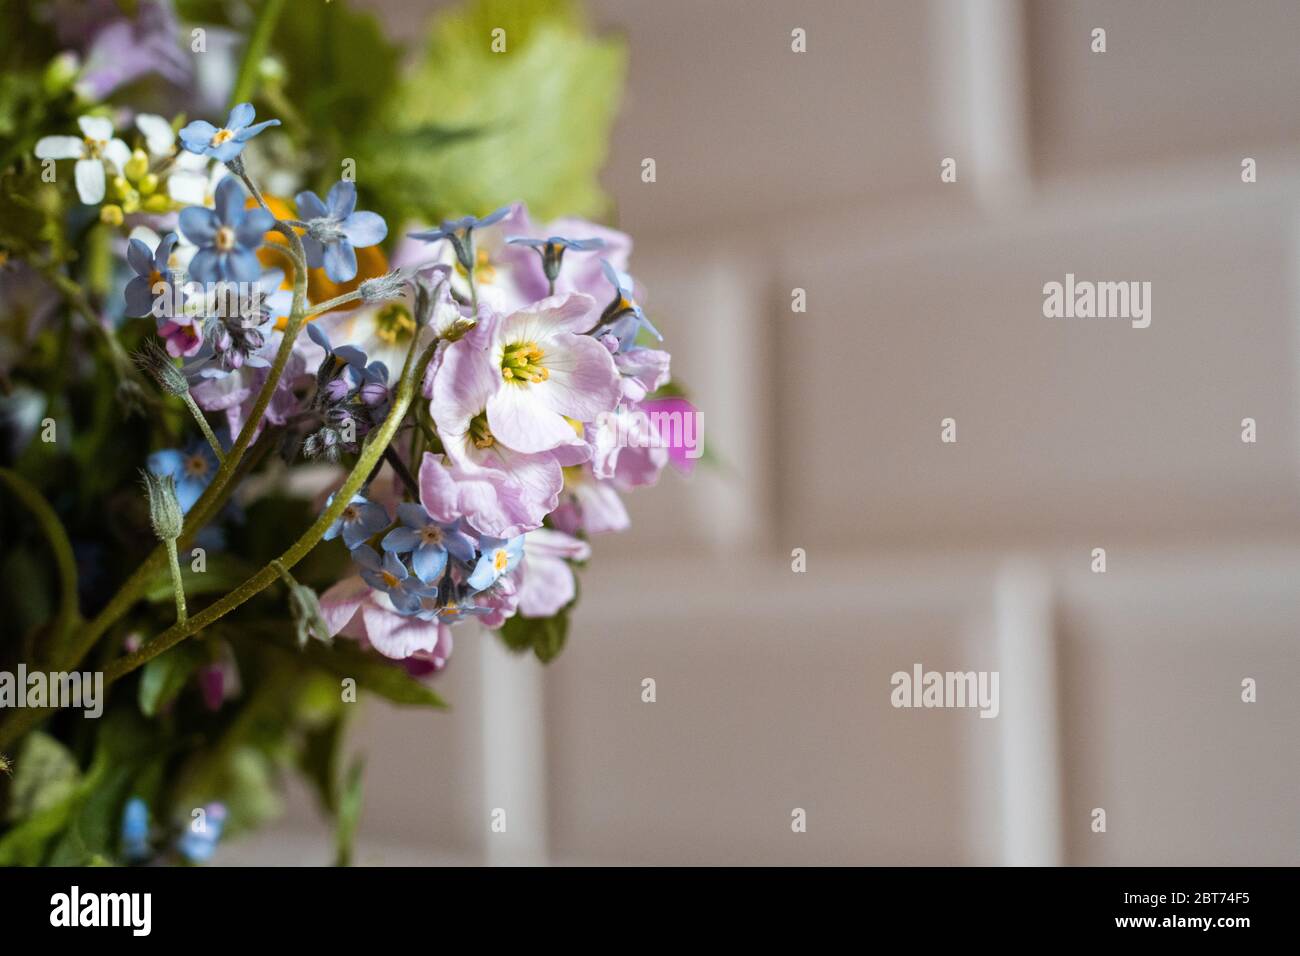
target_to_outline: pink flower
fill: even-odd
[[[585,533],[594,534],[627,530],[630,523],[626,510],[612,482],[595,478],[590,465],[581,468],[569,469],[565,471],[565,486],[561,503],[551,516],[555,528],[569,534]]]
[[[436,657],[442,637],[440,631],[447,626],[439,621],[425,621],[416,616],[404,616],[397,613],[385,595],[370,588],[360,576],[354,575],[340,581],[320,596],[321,611],[331,636],[340,634],[366,641],[385,657],[396,660],[402,660],[415,656],[431,655]],[[445,642],[446,655],[450,654],[450,636]]]
[[[567,534],[548,529],[540,529],[526,534],[524,545],[524,557],[520,567],[521,582],[518,589],[517,605],[519,613],[527,617],[551,617],[575,599],[576,593],[575,578],[568,560],[586,560],[590,555],[589,545]]]
[[[581,292],[547,298],[503,318],[493,317],[448,351],[462,348],[488,367],[483,374],[496,380],[485,404],[487,424],[495,438],[513,450],[531,454],[580,443],[571,421],[590,422],[615,407],[621,394],[620,379],[609,351],[585,333],[595,324],[595,300]]]
[[[570,428],[568,435],[577,444],[564,449],[562,456],[553,451],[522,453],[498,440],[488,423],[487,403],[502,386],[502,380],[468,339],[462,339],[445,350],[435,375],[430,408],[450,466],[449,470],[427,453],[420,472],[422,502],[431,516],[444,521],[436,507],[454,509],[479,533],[506,539],[541,526],[543,518],[557,506],[563,482],[561,464],[581,461],[591,453]]]
[[[167,352],[174,357],[186,357],[193,356],[202,348],[204,341],[201,323],[189,316],[180,315],[159,321],[157,330],[160,337],[164,340]]]

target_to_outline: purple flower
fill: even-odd
[[[569,420],[590,423],[616,406],[621,393],[620,379],[608,350],[595,339],[584,334],[591,326],[595,300],[579,292],[545,299],[526,309],[488,323],[472,344],[468,339],[450,345],[448,354],[459,349],[468,353],[471,361],[484,364],[499,383],[485,402],[486,423],[495,439],[517,452],[536,453],[581,442]]]
[[[127,284],[124,293],[128,315],[136,317],[150,315],[163,319],[171,308],[155,309],[156,296],[155,289],[159,283],[165,283],[168,288],[162,293],[165,304],[171,300],[171,285],[168,279],[170,253],[178,238],[176,233],[169,233],[160,240],[156,249],[151,252],[146,244],[138,239],[131,239],[127,246],[127,262],[136,274]]]
[[[218,129],[208,122],[200,120],[192,122],[182,129],[179,134],[183,147],[190,152],[214,158],[223,163],[228,163],[239,155],[246,143],[267,127],[279,125],[281,121],[274,119],[254,124],[255,110],[251,103],[237,104],[230,112],[225,127]]]
[[[295,196],[300,215],[306,221],[308,234],[302,238],[309,266],[316,268],[323,265],[328,276],[335,282],[348,282],[357,275],[356,249],[376,245],[387,236],[387,227],[384,219],[374,212],[355,211],[356,195],[355,182],[342,180],[333,186],[324,203],[313,191],[304,191]]]
[[[476,532],[506,538],[541,526],[544,517],[557,506],[563,484],[562,462],[555,451],[532,454],[519,453],[496,441],[487,423],[486,402],[500,384],[500,377],[471,350],[457,349],[464,339],[446,351],[433,381],[433,395],[430,406],[439,435],[447,449],[450,471],[429,453],[425,455],[420,471],[421,501],[430,515],[441,520],[449,512],[461,513]],[[563,464],[577,463],[566,458]]]
[[[408,615],[422,611],[422,598],[436,595],[436,588],[425,587],[416,577],[412,576],[398,556],[388,551],[382,557],[372,548],[364,544],[352,549],[352,558],[361,570],[361,576],[372,588],[385,594],[399,614]]]
[[[261,276],[261,265],[254,252],[262,243],[264,234],[275,224],[271,214],[260,208],[244,210],[245,192],[235,177],[227,177],[217,186],[215,210],[194,206],[183,209],[179,217],[179,228],[186,238],[199,248],[189,264],[189,273],[200,282],[229,281],[254,283]]]
[[[117,18],[107,22],[96,32],[85,59],[85,64],[77,83],[78,90],[90,101],[100,101],[114,90],[151,73],[156,73],[175,85],[187,84],[192,74],[191,60],[181,48],[176,21],[169,4],[158,0],[142,0],[135,18]],[[116,4],[101,4],[105,9],[120,12]],[[62,29],[66,13],[61,13],[56,19]]]
[[[386,528],[390,522],[388,513],[383,505],[373,502],[359,494],[354,496],[337,519],[326,531],[323,536],[325,540],[331,540],[342,534],[345,545],[351,550],[355,549],[369,538]],[[332,495],[328,502],[334,501]]]
[[[476,548],[473,540],[460,529],[458,521],[440,522],[431,517],[420,504],[407,502],[397,505],[397,513],[401,526],[389,532],[381,542],[381,548],[386,552],[412,555],[412,568],[419,579],[426,584],[434,584],[443,571],[450,556],[467,563],[473,560]]]

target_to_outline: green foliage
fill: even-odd
[[[357,758],[350,766],[346,775],[341,784],[336,826],[336,865],[341,866],[350,865],[354,839],[363,803],[363,782],[364,758]]]
[[[547,618],[529,618],[518,615],[507,620],[498,633],[508,648],[515,653],[524,653],[531,650],[541,662],[548,663],[558,656],[565,644],[568,635],[570,606],[563,609],[554,616]]]
[[[156,716],[160,709],[171,703],[205,660],[203,649],[193,641],[179,645],[149,661],[142,669],[139,684],[138,699],[141,712],[148,717]]]
[[[590,37],[577,4],[566,0],[473,0],[435,19],[428,44],[414,71],[400,82],[394,96],[385,101],[383,127],[392,133],[359,152],[358,163],[395,205],[410,203],[409,212],[433,223],[447,216],[485,213],[508,202],[523,199],[540,221],[560,215],[599,215],[607,206],[597,180],[620,95],[625,68],[625,52],[620,40]],[[440,149],[393,149],[402,138],[430,134],[431,129],[444,138]],[[505,29],[506,52],[492,53],[493,29]]]
[[[607,205],[596,180],[621,90],[626,57],[620,40],[592,38],[572,0],[473,0],[437,16],[413,58],[385,35],[374,15],[345,4],[287,0],[270,36],[270,56],[281,67],[246,70],[260,117],[282,118],[283,127],[252,150],[298,171],[307,186],[323,193],[339,177],[341,160],[356,159],[362,206],[384,214],[396,238],[408,223],[486,211],[521,198],[541,221],[561,214],[598,215]],[[76,133],[75,119],[88,109],[65,84],[55,89],[46,68],[61,46],[27,0],[0,0],[0,259],[24,260],[44,274],[61,301],[40,326],[21,300],[0,307],[4,395],[31,394],[58,424],[58,441],[20,443],[3,461],[41,491],[75,552],[74,586],[62,589],[46,534],[14,495],[0,494],[0,603],[6,615],[0,660],[35,660],[43,651],[66,590],[91,619],[155,544],[136,470],[154,449],[185,446],[195,432],[180,403],[163,401],[143,417],[127,420],[117,397],[121,358],[155,330],[147,318],[99,324],[124,270],[109,229],[78,201],[64,162],[56,184],[44,183],[32,151],[39,136]],[[348,641],[297,647],[284,586],[275,585],[204,634],[204,639],[229,641],[237,661],[242,694],[212,714],[194,691],[196,670],[210,657],[198,640],[184,641],[113,686],[100,721],[62,713],[15,744],[0,776],[0,864],[96,864],[116,861],[123,808],[133,795],[145,801],[162,847],[196,808],[218,800],[228,807],[227,837],[248,831],[280,813],[282,776],[297,771],[311,781],[335,826],[338,862],[349,863],[362,805],[362,760],[345,754],[349,706],[340,701],[341,680],[397,705],[445,708],[443,698],[400,666]],[[283,552],[292,532],[308,528],[317,515],[312,502],[271,493],[248,506],[241,520],[219,519],[225,545],[209,548],[203,573],[181,552],[185,591],[196,608],[229,591]],[[152,638],[173,621],[171,582],[164,567],[81,667],[103,666],[129,637]],[[515,619],[501,635],[511,647],[551,661],[564,645],[569,609],[546,621]],[[258,0],[177,0],[178,14],[197,23],[243,26],[264,5]],[[292,569],[300,584],[322,592],[348,571],[346,548],[318,547]],[[159,103],[169,92],[122,90],[96,110]],[[506,29],[506,53],[491,52],[492,30]]]

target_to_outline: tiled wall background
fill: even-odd
[[[361,862],[872,863],[1279,864],[1300,862],[1300,652],[1300,407],[1297,403],[1297,198],[1300,194],[1300,6],[1290,2],[987,0],[759,2],[755,0],[596,0],[595,21],[626,34],[632,52],[628,95],[605,177],[620,223],[638,242],[633,263],[725,466],[629,499],[634,531],[598,544],[568,650],[545,671],[466,634],[442,683],[455,713],[433,717],[370,706],[353,743],[370,752]],[[1000,669],[1002,715],[892,709],[888,675],[916,662],[937,670]],[[1042,287],[1065,276],[1153,283],[1153,325],[1043,319]],[[327,858],[301,793],[284,825],[240,856],[282,861]],[[429,5],[377,0],[396,30],[416,28]],[[957,419],[959,443],[940,444],[939,421]],[[939,161],[957,158],[958,183],[939,183]],[[488,832],[493,807],[508,809],[508,833]],[[1108,573],[1090,573],[1092,547],[1108,549]],[[790,573],[791,548],[807,548],[808,573]],[[790,313],[790,289],[807,289],[808,313]],[[808,53],[790,53],[791,28],[807,29]],[[808,833],[790,833],[792,808],[807,809]],[[1240,420],[1257,419],[1259,442],[1242,444]],[[1242,678],[1258,680],[1258,703],[1240,702]],[[1240,161],[1257,159],[1259,182],[1241,183]],[[658,703],[640,702],[642,678],[656,678]],[[1107,30],[1107,53],[1089,52],[1092,28]],[[645,156],[657,159],[658,183],[639,181]],[[1107,833],[1089,830],[1092,808],[1107,809]]]

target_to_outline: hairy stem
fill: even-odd
[[[189,392],[185,392],[182,396],[193,417],[213,451],[219,463],[224,461],[225,454],[216,436],[199,407]]]
[[[178,558],[177,545],[176,539],[167,539],[164,543],[168,553],[173,589],[177,611],[177,620],[179,624],[184,624],[187,619],[187,613],[184,589]]]
[[[383,454],[397,431],[414,395],[416,383],[422,378],[437,341],[428,346],[418,361],[414,361],[414,346],[408,357],[388,417],[367,443],[348,477],[334,495],[332,502],[305,533],[277,559],[270,562],[232,591],[185,622],[173,626],[133,653],[116,660],[105,669],[105,682],[111,683],[231,612],[262,591],[309,553],[338,518],[365,481],[372,467],[381,461]]]

